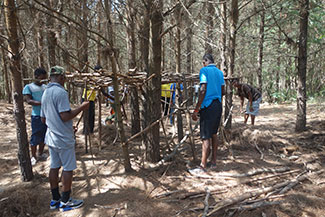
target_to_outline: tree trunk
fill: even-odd
[[[117,56],[116,51],[114,47],[114,41],[113,39],[114,35],[110,13],[111,7],[109,0],[104,1],[105,5],[105,9],[107,20],[107,27],[109,38],[108,36],[109,46],[109,56],[113,73],[113,77],[114,99],[114,103],[116,107],[117,122],[118,132],[120,137],[124,159],[124,166],[125,172],[129,172],[132,171],[129,154],[128,147],[126,140],[123,124],[122,118],[121,107],[119,89],[119,84],[117,78],[118,67],[117,60]]]
[[[135,28],[136,30],[135,21],[135,12],[133,2],[133,0],[128,0],[127,5],[127,14],[128,20],[127,18],[128,26],[127,24],[128,44],[128,53],[129,69],[133,69],[136,68],[136,47]],[[138,91],[136,86],[132,86],[130,87],[131,99],[131,105],[130,103],[131,111],[131,132],[133,136],[135,134],[141,131],[140,123],[140,119],[139,100]]]
[[[205,22],[207,23],[206,27],[206,31],[205,48],[205,53],[213,54],[213,50],[211,45],[214,40],[213,34],[214,22],[213,24],[214,11],[215,13],[213,4],[208,1],[205,4],[207,13],[206,20]]]
[[[18,37],[17,28],[18,18],[14,0],[5,0],[4,3],[5,13],[5,17],[6,25],[8,36],[11,40],[9,42],[9,49],[11,53],[10,64],[10,69],[12,74],[13,84],[12,94],[13,98],[14,110],[14,114],[16,123],[16,127],[18,146],[18,160],[21,171],[21,177],[23,181],[28,181],[32,180],[33,176],[32,168],[30,159],[29,150],[29,144],[26,129],[25,114],[23,102],[22,87],[22,82],[20,64],[19,41]]]
[[[299,0],[300,10],[300,26],[299,43],[298,66],[298,77],[297,100],[297,106],[296,131],[299,132],[306,130],[306,99],[307,101],[306,92],[306,80],[307,58],[307,35],[308,30],[309,0]]]
[[[186,12],[186,18],[187,16],[186,22],[187,20],[186,37],[186,55],[187,53],[186,60],[186,70],[188,74],[192,74],[193,73],[192,60],[192,43],[193,33],[191,25],[191,20],[188,14]],[[191,88],[188,95],[187,93],[187,96],[191,98],[190,99],[187,104],[188,106],[194,103],[192,100],[193,98],[193,85],[195,85],[191,83]]]
[[[229,62],[227,77],[232,77],[234,73],[235,61],[235,53],[236,39],[237,29],[236,31],[238,20],[239,15],[238,4],[238,0],[233,0],[231,1],[230,22],[230,30],[229,45],[229,49],[230,51],[228,55],[228,64]],[[232,105],[232,91],[230,85],[227,85],[226,90],[225,111],[225,113],[224,118],[228,117],[229,112]],[[230,129],[231,127],[232,120],[232,116],[230,113],[229,119],[225,127],[225,128]]]
[[[220,54],[221,62],[220,66],[222,72],[223,70],[224,75],[227,76],[227,66],[226,49],[227,31],[227,4],[225,1],[221,0],[219,0],[224,2],[221,5],[221,21],[220,26],[221,31],[220,40]]]
[[[175,44],[176,68],[176,72],[177,74],[181,74],[181,26],[181,8],[177,8],[175,11],[176,31]],[[182,140],[183,136],[183,122],[182,117],[181,110],[177,110],[177,125],[178,139],[179,143]],[[181,84],[177,83],[176,86],[175,102],[172,103],[175,103],[179,108],[182,103],[182,95],[180,85]],[[178,96],[177,99],[177,104],[176,101],[176,96]]]
[[[258,67],[257,71],[258,81],[258,86],[261,92],[263,91],[262,73],[263,56],[264,40],[264,36],[265,18],[265,10],[263,10],[261,11],[260,20],[260,29],[259,36],[259,40],[258,63]]]
[[[49,68],[55,65],[56,65],[56,54],[55,50],[57,42],[56,40],[55,31],[54,18],[51,16],[47,16],[46,22],[47,28],[47,38],[48,48],[48,52]],[[47,0],[46,3],[48,5],[51,7],[53,6],[53,0]],[[52,12],[50,11],[48,12],[52,14]]]
[[[151,6],[150,21],[150,34],[149,41],[150,39],[149,60],[149,65],[147,73],[147,76],[155,75],[148,83],[147,90],[148,98],[147,105],[145,109],[147,109],[146,113],[149,119],[146,125],[148,126],[156,120],[160,119],[161,115],[161,105],[160,101],[161,95],[161,36],[163,24],[163,20],[161,12],[163,4],[162,0],[154,1],[150,0],[148,1]],[[147,135],[146,144],[148,156],[148,160],[152,162],[159,162],[160,158],[160,144],[159,125],[154,125]]]
[[[7,63],[7,58],[5,52],[5,51],[2,47],[1,49],[2,57],[3,73],[4,80],[5,84],[5,93],[7,100],[8,103],[11,103],[11,88],[9,76],[8,72]]]

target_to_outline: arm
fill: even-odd
[[[76,109],[64,112],[61,112],[60,115],[62,121],[65,122],[71,120],[75,117],[82,111],[88,108],[89,106],[89,101],[86,101],[84,102],[78,107]]]
[[[253,98],[251,93],[249,92],[248,96],[249,94],[249,99],[250,111],[253,111],[252,102],[253,102]]]
[[[198,102],[196,106],[193,115],[192,113],[192,118],[195,122],[198,119],[197,114],[205,97],[206,93],[207,84],[206,83],[202,83],[201,86],[199,94],[199,97]]]
[[[24,98],[25,102],[26,102],[30,105],[36,106],[41,105],[41,102],[39,101],[33,100],[31,95],[30,94],[26,94],[25,96],[24,94]]]
[[[114,101],[114,97],[113,97],[107,93],[105,91],[103,87],[101,89],[101,93],[106,97]]]
[[[46,118],[45,117],[41,117],[41,120],[43,124],[46,124]]]
[[[225,94],[225,85],[222,85],[221,88],[221,92],[223,97]]]
[[[240,108],[240,112],[241,114],[243,110],[244,98],[243,96],[240,96],[240,102],[241,100],[240,105],[241,105]]]

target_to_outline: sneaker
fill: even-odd
[[[202,168],[204,167],[199,166],[199,167],[192,169],[189,170],[189,173],[193,175],[205,174],[207,172],[206,169]]]
[[[207,165],[208,168],[213,169],[217,168],[217,167],[216,163],[208,162]]]
[[[51,210],[58,209],[60,205],[60,200],[51,200],[50,204],[50,208]]]
[[[47,160],[48,156],[46,153],[42,153],[39,157],[39,159],[44,161]]]
[[[36,165],[37,160],[33,157],[31,159],[31,164],[32,166]]]
[[[83,204],[83,200],[74,199],[71,198],[65,203],[61,201],[60,200],[60,204],[59,208],[61,212],[62,210],[62,212],[71,210],[76,209],[82,206]]]

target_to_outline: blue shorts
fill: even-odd
[[[41,117],[39,116],[31,116],[31,123],[32,133],[30,141],[30,144],[33,146],[43,143],[44,143],[45,136],[47,128],[47,126],[41,121]]]
[[[50,163],[50,168],[52,169],[56,169],[61,167],[62,166],[64,171],[72,171],[77,168],[76,165],[75,147],[73,146],[72,148],[66,149],[61,149],[50,146],[49,145]]]

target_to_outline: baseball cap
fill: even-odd
[[[64,75],[65,73],[65,71],[63,67],[59,66],[54,66],[50,68],[50,76],[53,75]]]

